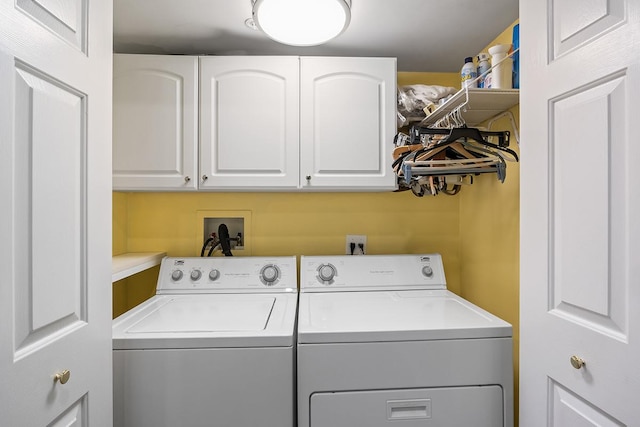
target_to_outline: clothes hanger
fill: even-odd
[[[506,175],[506,160],[519,161],[516,151],[506,148],[509,142],[509,132],[483,131],[477,128],[467,127],[460,106],[438,121],[439,128],[424,128],[414,125],[410,130],[409,140],[413,144],[412,148],[404,148],[394,152],[394,170],[404,180],[415,195],[420,197],[428,193],[435,195],[440,192],[447,194],[455,194],[461,190],[454,185],[452,189],[448,190],[446,177],[455,175],[463,177],[486,173],[495,173],[500,181],[504,182]],[[487,141],[488,137],[499,137],[498,144]]]
[[[506,163],[501,157],[494,155],[484,157],[475,159],[461,159],[453,160],[449,159],[441,160],[433,160],[421,161],[405,160],[402,165],[404,179],[408,182],[415,176],[425,176],[458,175],[492,173],[497,173],[499,180],[503,181],[506,174]]]
[[[480,146],[490,150],[496,150],[500,152],[507,153],[510,155],[510,159],[503,156],[505,160],[517,162],[520,160],[516,152],[504,146],[498,144],[494,144],[485,140],[484,142],[472,141],[473,144],[477,144]],[[502,155],[497,153],[495,154]]]
[[[485,155],[494,153],[487,153],[487,150],[474,150],[477,154],[473,154],[466,149],[469,139],[475,140],[485,146],[487,142],[477,128],[459,127],[450,128],[448,133],[444,138],[436,140],[436,142],[423,149],[417,151],[413,157],[414,160],[426,160],[434,158],[440,153],[446,150],[452,150],[452,152],[459,154],[461,158],[474,159]],[[449,158],[453,157],[449,151]]]
[[[393,152],[393,158],[395,159],[392,164],[392,168],[398,176],[402,176],[402,164],[406,157],[412,153],[423,148],[421,144],[413,144],[411,145],[407,145],[395,148]]]
[[[431,128],[414,125],[409,130],[409,139],[413,145],[420,143],[423,135],[447,135],[451,132],[451,127],[437,127]],[[510,131],[497,131],[479,130],[480,133],[484,140],[489,143],[488,138],[497,138],[499,147],[505,147],[509,146],[510,136]],[[466,127],[464,125],[460,127]]]
[[[519,159],[517,153],[509,148],[494,144],[489,142],[483,137],[482,133],[479,129],[467,127],[455,127],[450,129],[448,135],[443,139],[437,142],[437,144],[433,147],[441,147],[449,145],[461,140],[463,145],[470,149],[474,146],[469,144],[469,142],[477,144],[487,149],[492,149],[507,153],[517,162]],[[462,155],[470,159],[468,152]],[[462,152],[458,148],[457,152]]]
[[[503,172],[506,168],[500,165],[504,163],[504,159],[489,150],[476,147],[472,150],[480,155],[474,155],[463,147],[464,143],[458,141],[464,137],[477,137],[479,130],[475,128],[452,128],[444,140],[415,151],[405,156],[397,165],[403,172],[404,178],[410,181],[412,174],[427,176],[466,173],[481,173],[498,172],[500,181],[504,181]],[[460,154],[460,159],[452,159],[450,154],[447,158],[448,148]]]
[[[444,150],[449,149],[458,154],[463,158],[470,159],[474,159],[478,157],[466,150],[458,140],[462,139],[458,135],[459,131],[455,129],[472,129],[470,136],[473,138],[479,138],[482,142],[484,139],[477,128],[467,128],[460,108],[458,107],[446,116],[450,120],[449,125],[452,126],[449,131],[449,134],[442,139],[436,140],[435,144],[429,145],[427,150],[414,156],[414,160],[426,160],[435,157]],[[439,158],[443,158],[440,154]]]

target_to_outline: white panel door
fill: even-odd
[[[199,185],[201,189],[229,190],[296,189],[298,181],[299,126],[299,57],[237,57],[200,57],[200,72],[201,97],[200,106],[200,170]]]
[[[198,99],[198,57],[167,55],[138,55],[116,54],[114,58],[113,87],[113,185],[115,190],[193,190],[197,189]]]
[[[0,424],[4,426],[112,426],[111,338],[111,132],[112,2],[108,0],[93,2],[86,0],[3,0],[0,4],[0,178],[0,257],[3,271],[0,284]]]
[[[393,190],[396,186],[396,178],[391,167],[392,159],[393,139],[396,132],[396,58],[361,58],[301,57],[301,98],[300,111],[301,135],[300,186],[307,190]]]
[[[546,2],[520,1],[522,49],[521,120],[521,300],[520,425],[525,427],[554,426],[637,426],[640,419],[640,285],[640,224],[640,148],[634,128],[640,115],[640,53],[637,42],[640,32],[640,2],[635,0],[559,0]]]

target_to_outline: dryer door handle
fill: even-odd
[[[409,399],[407,400],[393,400],[387,401],[387,416],[388,420],[417,419],[426,419],[431,418],[431,399]]]

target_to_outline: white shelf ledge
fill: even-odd
[[[112,282],[115,282],[155,266],[160,264],[162,259],[166,256],[166,252],[155,252],[151,253],[127,253],[112,257]]]
[[[461,108],[461,113],[466,125],[473,126],[483,122],[505,111],[519,103],[519,89],[476,89],[470,88],[460,90],[423,120],[420,125],[425,126],[429,126],[434,124],[457,108]]]

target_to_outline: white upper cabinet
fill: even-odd
[[[200,188],[211,189],[239,190],[256,189],[296,189],[298,184],[299,144],[299,57],[267,57],[255,56],[215,57],[200,57],[200,80],[201,88],[200,111]]]
[[[115,54],[114,58],[113,103],[113,189],[118,190],[195,190],[197,186],[197,150],[198,130],[197,106],[198,98],[198,57],[158,55],[133,55]]]
[[[395,134],[396,78],[396,62],[394,58],[367,58],[236,56],[183,57],[174,56],[116,55],[114,90],[114,190],[169,190],[194,189],[218,191],[383,191],[396,189],[396,179],[391,167],[392,142]],[[199,139],[196,127],[199,111]]]
[[[301,188],[309,190],[321,190],[342,191],[395,190],[396,180],[391,167],[392,142],[396,131],[395,113],[396,109],[396,60],[392,58],[363,58],[301,57],[300,61],[301,67],[301,138],[300,150],[301,158]]]

